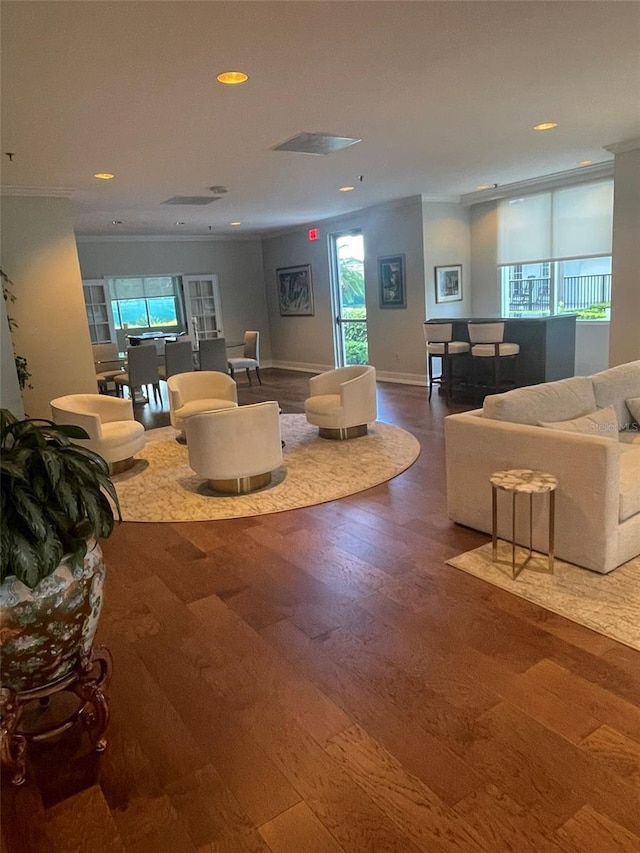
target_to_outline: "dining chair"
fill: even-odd
[[[246,331],[244,335],[243,353],[243,357],[235,357],[227,359],[229,372],[234,379],[234,371],[238,369],[245,369],[250,384],[251,384],[250,369],[255,369],[259,384],[262,384],[259,368],[260,364],[259,343],[260,332],[256,331]]]
[[[124,397],[124,386],[128,386],[133,405],[135,405],[135,399],[136,389],[149,385],[153,385],[154,393],[154,399],[161,402],[160,377],[157,351],[154,343],[147,343],[127,348],[127,368],[125,372],[115,377],[116,388],[119,396]]]
[[[218,371],[228,375],[229,369],[227,361],[226,340],[222,337],[217,338],[201,339],[199,343],[199,364],[200,370],[207,371]]]
[[[108,382],[114,382],[115,377],[123,372],[124,368],[118,353],[117,345],[112,343],[92,344],[94,364],[98,386],[100,393],[108,393]]]
[[[193,352],[193,346],[190,338],[182,337],[175,341],[167,341],[164,348],[164,354],[165,364],[159,367],[160,378],[166,380],[171,376],[180,373],[190,372],[194,370]]]

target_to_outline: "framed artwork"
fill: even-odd
[[[311,264],[276,269],[277,277],[280,316],[314,316],[314,309]]]
[[[435,289],[436,303],[442,303],[460,301],[462,300],[462,265],[451,265],[447,266],[435,266]]]
[[[378,257],[379,284],[380,290],[380,308],[406,308],[405,261],[404,255]]]

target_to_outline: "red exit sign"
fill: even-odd
[[[310,241],[315,241],[319,239],[319,231],[317,228],[313,228],[308,230],[308,237]]]

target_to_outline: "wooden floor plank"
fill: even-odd
[[[558,837],[568,841],[581,853],[636,853],[640,848],[640,837],[631,833],[611,819],[587,805],[566,822],[557,832]]]
[[[306,804],[301,802],[259,827],[259,832],[273,853],[291,853],[297,851],[308,853],[344,853],[344,849],[338,843]]]

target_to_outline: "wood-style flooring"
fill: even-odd
[[[451,524],[446,517],[443,424],[447,409],[436,393],[429,407],[425,388],[379,383],[379,418],[409,429],[419,439],[423,452],[413,467],[389,483],[333,503],[255,518],[179,524],[122,524],[103,545],[109,573],[99,637],[114,656],[108,749],[97,757],[79,732],[69,732],[57,743],[33,747],[27,783],[20,789],[3,783],[2,848],[3,853],[88,853],[125,850],[129,853],[340,853],[480,853],[631,853],[640,851],[640,654],[445,564],[447,558],[488,541],[484,535]],[[262,388],[240,377],[240,403],[277,398],[284,412],[300,412],[307,392],[307,375],[264,369]],[[148,428],[168,424],[168,414],[149,403],[138,415]]]

